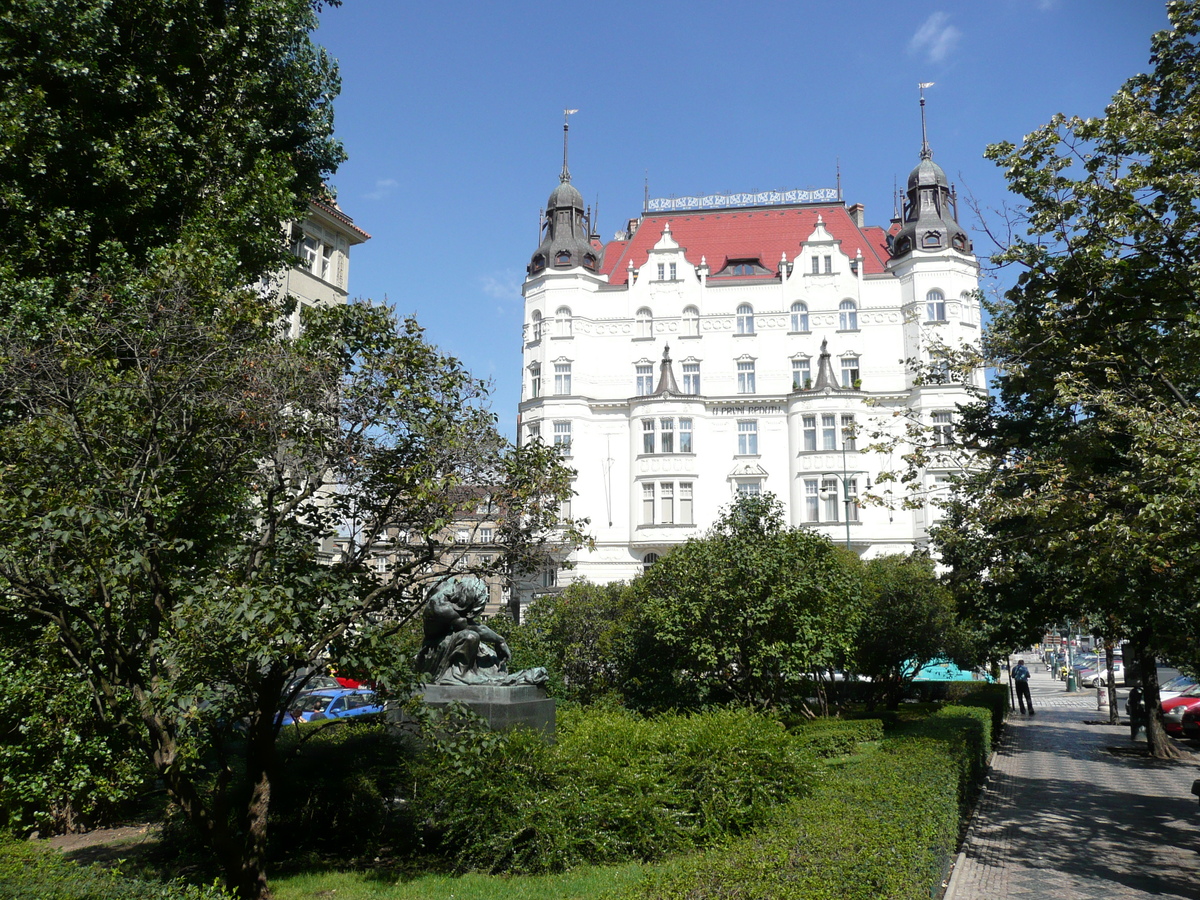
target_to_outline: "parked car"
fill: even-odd
[[[1160,685],[1159,697],[1163,701],[1177,697],[1197,684],[1197,679],[1193,676],[1181,674],[1175,678],[1168,681]]]
[[[1102,660],[1098,668],[1094,667],[1081,671],[1078,677],[1078,683],[1089,687],[1104,686],[1108,684],[1108,674],[1105,664]],[[1122,659],[1115,658],[1113,664],[1113,677],[1115,682],[1123,681],[1125,673]]]
[[[364,689],[340,689],[338,690],[318,690],[305,693],[297,697],[293,707],[283,716],[282,724],[291,724],[329,719],[344,718],[380,712],[384,710],[384,705],[373,691]]]
[[[1200,685],[1196,685],[1178,696],[1161,702],[1164,728],[1172,736],[1179,737],[1183,736],[1182,720],[1185,713],[1191,708],[1200,705]]]
[[[1200,739],[1200,704],[1188,707],[1181,719],[1181,727],[1183,736],[1192,739]]]

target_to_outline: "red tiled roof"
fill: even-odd
[[[649,250],[660,240],[665,224],[669,222],[673,239],[686,250],[687,260],[697,266],[704,256],[712,273],[718,272],[728,259],[758,258],[766,268],[776,269],[783,253],[792,261],[800,254],[802,244],[814,231],[819,214],[832,238],[841,241],[841,250],[853,259],[858,251],[862,251],[864,275],[884,273],[887,258],[886,233],[875,225],[859,229],[842,204],[796,207],[761,207],[647,215],[642,219],[635,235],[627,241],[613,241],[606,246],[602,273],[609,275],[610,284],[626,284],[629,262],[639,268],[647,262]]]

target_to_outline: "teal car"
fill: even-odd
[[[969,670],[964,670],[948,659],[938,659],[925,664],[912,679],[915,682],[973,681],[994,682],[995,678],[981,669]]]

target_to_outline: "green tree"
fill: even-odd
[[[698,706],[705,703],[733,701],[764,707],[779,707],[796,701],[800,681],[841,661],[849,650],[862,610],[864,591],[860,564],[856,556],[811,531],[786,527],[781,503],[771,495],[741,498],[725,510],[704,538],[694,539],[666,554],[630,586],[639,617],[631,648],[633,670],[626,689],[632,705],[644,707]]]
[[[0,6],[0,239],[7,248],[0,270],[0,281],[9,282],[9,304],[13,280],[73,280],[125,261],[140,268],[157,249],[181,243],[224,264],[232,283],[249,283],[279,267],[284,257],[281,224],[300,215],[344,156],[333,134],[332,101],[339,87],[335,64],[309,38],[321,0],[25,0]]]
[[[0,615],[38,632],[51,628],[106,719],[143,753],[176,802],[214,851],[230,887],[247,899],[266,896],[266,837],[278,723],[291,673],[330,662],[345,670],[368,671],[388,688],[407,684],[390,634],[415,610],[456,546],[445,542],[446,524],[489,508],[509,567],[535,564],[544,546],[572,538],[557,522],[557,505],[570,491],[570,473],[544,444],[514,449],[496,430],[483,385],[425,341],[417,324],[368,303],[309,311],[299,340],[285,339],[275,301],[200,278],[198,263],[184,282],[176,271],[72,296],[72,312],[60,311],[37,331],[15,316],[0,325],[0,392],[14,399],[0,432]],[[381,579],[371,565],[375,546],[401,528],[407,554]],[[320,548],[349,526],[348,537],[332,562]]]
[[[927,664],[939,659],[948,658],[970,665],[974,664],[963,630],[959,626],[952,592],[937,577],[933,562],[927,555],[916,554],[909,556],[882,556],[865,562],[866,603],[853,640],[851,667],[856,674],[870,676],[877,697],[893,709],[898,707],[905,688]]]
[[[512,631],[510,642],[514,651],[513,668],[546,667],[550,675],[551,692],[558,697],[586,704],[610,698],[620,699],[627,672],[628,645],[635,615],[626,583],[617,582],[598,586],[587,582],[575,582],[561,592],[540,597],[529,607],[523,624]]]
[[[1034,604],[1048,611],[1059,605],[1053,575],[1065,573],[1074,615],[1105,623],[1105,635],[1134,642],[1149,702],[1157,707],[1156,656],[1178,654],[1182,645],[1194,649],[1200,621],[1194,590],[1200,547],[1192,497],[1200,476],[1195,457],[1198,419],[1194,400],[1200,391],[1200,275],[1200,148],[1194,137],[1200,121],[1200,5],[1194,0],[1175,0],[1166,6],[1172,27],[1152,37],[1151,70],[1128,80],[1099,118],[1083,119],[1058,115],[1018,146],[1004,143],[987,148],[1022,201],[1024,233],[1010,241],[998,260],[1021,268],[1015,285],[996,308],[986,349],[998,372],[994,397],[965,416],[964,430],[982,452],[983,465],[968,493],[977,501],[968,521],[986,543],[976,545],[975,570],[1001,586],[1039,580],[1045,590],[1028,597],[1010,590],[1007,600]],[[1155,719],[1148,732],[1155,755],[1171,755],[1172,746]]]

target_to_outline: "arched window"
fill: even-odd
[[[635,337],[640,338],[649,338],[653,336],[653,317],[650,308],[643,307],[638,310],[635,315]]]
[[[540,340],[543,335],[543,320],[540,312],[534,311],[531,315],[531,339],[534,341]]]
[[[858,330],[857,309],[855,301],[847,299],[841,302],[839,306],[839,330],[846,331]]]
[[[538,254],[533,257],[532,264],[532,272],[535,274],[545,268],[546,264],[546,260],[545,256]]]
[[[571,252],[563,250],[558,253],[555,258],[555,266],[557,267],[570,266],[571,262]]]
[[[943,322],[947,320],[945,295],[940,289],[932,289],[927,294],[927,321],[934,322]]]
[[[693,306],[688,306],[683,311],[683,327],[682,332],[683,336],[699,336],[700,328],[699,312],[697,308]]]
[[[791,332],[809,332],[808,306],[803,302],[797,302],[792,304],[791,309]]]
[[[557,308],[555,316],[556,332],[558,337],[570,337],[573,333],[572,313],[569,307],[564,306]]]
[[[643,572],[648,571],[660,558],[659,554],[651,552],[646,554],[643,558]]]
[[[584,267],[590,270],[594,270],[596,267],[596,257],[591,254],[585,254],[583,262]]]
[[[742,304],[737,308],[736,329],[736,334],[753,334],[755,331],[753,308],[748,304]]]

